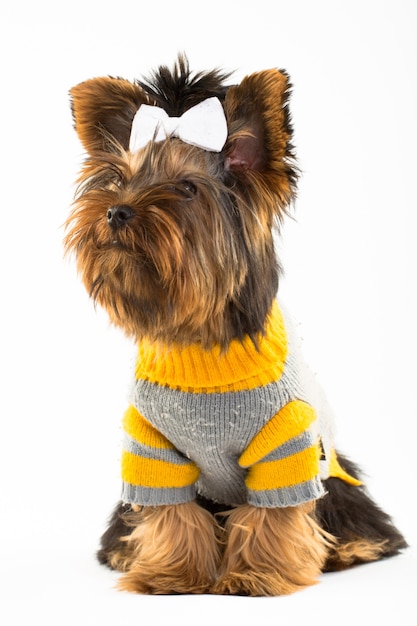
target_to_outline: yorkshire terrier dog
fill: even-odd
[[[316,582],[321,573],[398,554],[407,544],[389,516],[370,499],[355,465],[335,451],[330,410],[315,380],[303,362],[291,321],[277,296],[280,268],[273,239],[294,197],[298,175],[294,153],[288,103],[291,86],[286,72],[273,69],[252,74],[237,84],[227,85],[230,75],[218,69],[192,74],[185,56],[180,54],[172,70],[162,65],[149,79],[135,82],[113,77],[93,78],[70,90],[75,129],[87,154],[78,183],[74,206],[66,226],[65,250],[75,254],[82,279],[93,300],[106,310],[111,321],[137,342],[138,355],[130,405],[125,413],[122,461],[122,497],[101,540],[98,561],[122,572],[119,588],[144,594],[205,593],[262,596],[288,594]]]

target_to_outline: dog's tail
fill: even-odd
[[[363,485],[355,486],[337,478],[330,478],[325,481],[326,495],[317,502],[317,514],[319,522],[325,530],[335,536],[337,540],[337,545],[330,553],[326,566],[327,571],[341,570],[356,564],[373,561],[386,557],[390,557],[396,555],[408,546],[406,541],[401,533],[395,526],[390,516],[381,509],[371,498]],[[338,454],[337,458],[343,470],[360,481],[360,470],[356,465],[345,457]]]

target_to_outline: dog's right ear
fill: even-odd
[[[141,87],[122,78],[102,77],[82,82],[70,90],[71,104],[75,129],[85,149],[90,154],[97,151],[114,151],[117,144],[121,145],[124,149],[128,149],[132,121],[135,114],[140,105],[148,102],[147,96]]]

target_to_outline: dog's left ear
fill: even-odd
[[[121,145],[124,149],[128,148],[132,122],[134,115],[141,104],[148,102],[148,98],[140,86],[122,78],[102,77],[86,81],[74,87],[70,91],[72,110],[75,128],[81,142],[88,153],[99,151],[115,151],[115,145]]]
[[[227,169],[242,172],[246,170],[267,172],[281,171],[293,156],[291,142],[292,132],[288,107],[288,100],[291,86],[286,72],[273,69],[252,74],[248,76],[238,85],[230,87],[226,95],[224,106],[229,128],[229,136],[225,151],[226,155],[225,164]]]

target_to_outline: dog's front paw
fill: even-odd
[[[184,504],[144,508],[137,517],[137,525],[126,539],[128,549],[132,557],[128,570],[120,579],[118,586],[121,590],[144,594],[199,594],[209,592],[216,577],[220,558],[216,530],[216,523],[213,516],[194,502]]]
[[[289,594],[316,583],[321,572],[328,552],[331,537],[320,529],[310,514],[311,506],[278,509],[260,508],[245,504],[231,511],[227,517],[225,530],[227,540],[217,580],[211,592],[218,594],[260,596],[276,596]]]
[[[297,590],[297,586],[290,583],[276,573],[275,572],[265,573],[257,571],[248,570],[241,572],[230,572],[222,576],[218,580],[212,588],[212,593],[220,595],[264,596],[273,596],[286,595],[292,593]]]
[[[210,592],[213,580],[203,574],[191,576],[185,570],[182,574],[178,574],[167,572],[151,572],[140,567],[131,570],[122,576],[117,585],[119,590],[142,594],[162,595],[179,594],[202,594]]]

